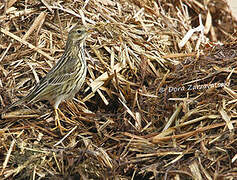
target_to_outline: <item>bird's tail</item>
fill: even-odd
[[[6,112],[12,108],[21,104],[24,102],[25,102],[25,98],[23,96],[23,98],[19,100],[4,108],[1,113],[2,114]]]

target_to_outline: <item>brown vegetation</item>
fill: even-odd
[[[95,30],[87,40],[86,53],[89,71],[84,86],[72,101],[60,104],[61,111],[75,123],[61,122],[70,130],[62,135],[58,130],[54,130],[54,114],[49,102],[44,101],[18,106],[3,114],[0,123],[0,152],[1,162],[0,171],[2,179],[149,179],[209,179],[235,178],[237,174],[237,144],[236,140],[237,114],[237,54],[236,31],[237,23],[233,19],[224,0],[214,1],[185,1],[117,0],[56,1],[44,0],[9,0],[0,4],[0,111],[29,92],[36,82],[46,74],[62,54],[69,28],[76,23],[95,26]]]

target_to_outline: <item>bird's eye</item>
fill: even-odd
[[[77,30],[77,33],[81,34],[79,33],[83,32],[81,30]]]

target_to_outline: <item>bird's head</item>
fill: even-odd
[[[77,25],[73,27],[70,31],[68,36],[68,40],[70,40],[73,44],[76,43],[76,44],[79,43],[79,44],[85,40],[89,33],[90,31],[91,33],[91,29],[81,25]]]

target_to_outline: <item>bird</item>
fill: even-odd
[[[85,81],[87,72],[87,63],[85,57],[85,40],[93,29],[82,25],[77,24],[69,31],[67,40],[63,55],[61,57],[53,68],[37,83],[31,92],[27,95],[6,108],[7,110],[23,103],[27,103],[27,104],[38,101],[44,100],[48,100],[52,105],[54,109],[55,113],[55,128],[59,128],[61,133],[67,129],[61,125],[58,113],[62,114],[65,119],[68,120],[59,109],[59,104],[63,101],[72,99],[75,95],[80,89]]]

